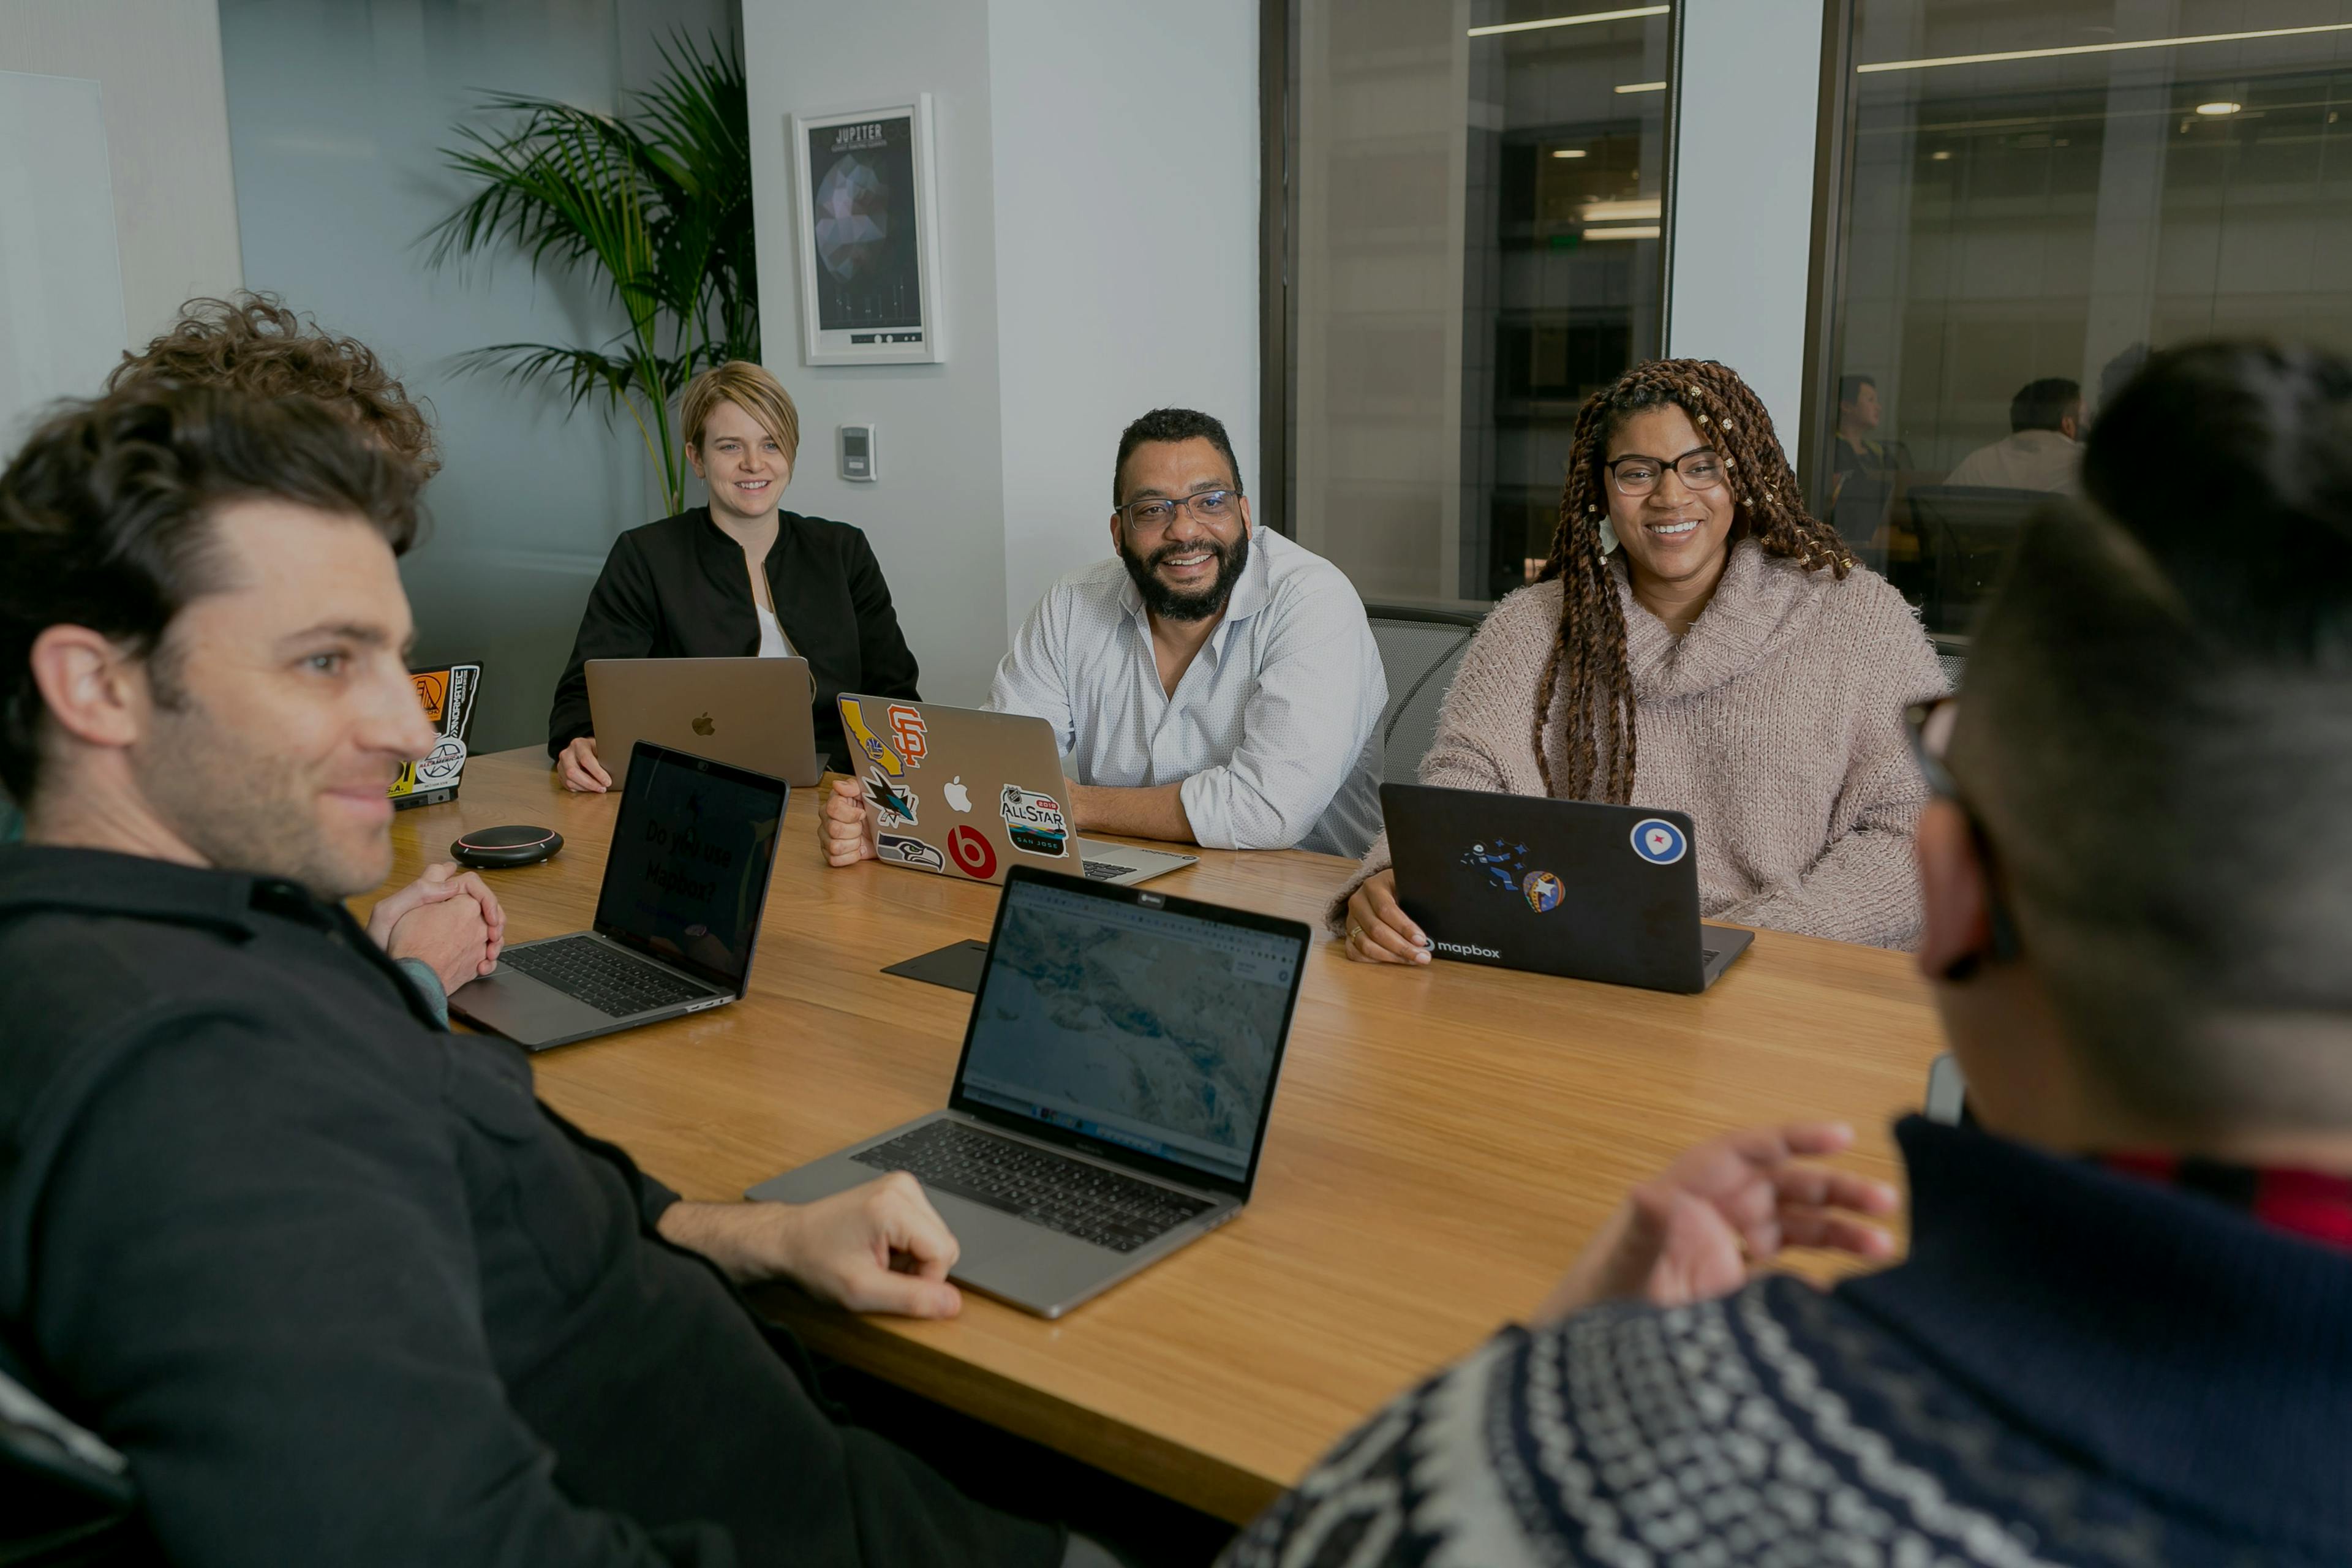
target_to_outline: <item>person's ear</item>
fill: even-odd
[[[1235,498],[1239,505],[1242,531],[1245,534],[1251,531],[1252,516],[1249,498],[1244,494],[1237,494]]]
[[[701,451],[696,443],[689,442],[685,445],[685,453],[697,478],[708,480]]]
[[[1121,514],[1115,510],[1109,516],[1108,524],[1110,539],[1115,553],[1124,554],[1124,549],[1121,528]]]
[[[27,661],[45,706],[56,723],[77,741],[94,747],[121,748],[136,743],[142,735],[149,698],[143,666],[111,639],[87,626],[60,623],[45,628],[34,640]]]
[[[1917,963],[1929,980],[1962,980],[1971,973],[1991,949],[1992,932],[1985,868],[1964,812],[1948,800],[1932,800],[1925,809],[1915,837],[1915,850],[1923,899],[1924,931]]]

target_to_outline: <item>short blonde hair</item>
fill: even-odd
[[[703,430],[712,411],[722,402],[732,402],[745,410],[776,440],[789,463],[795,462],[799,436],[797,406],[780,382],[759,363],[735,359],[698,373],[686,388],[681,404],[681,426],[685,443],[700,452]]]

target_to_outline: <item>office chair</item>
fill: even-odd
[[[1381,718],[1384,783],[1416,783],[1417,766],[1433,740],[1439,709],[1460,658],[1484,618],[1485,611],[1429,608],[1411,605],[1368,604],[1366,609],[1386,676],[1389,700]]]
[[[1907,493],[1920,542],[1925,573],[1922,609],[1929,629],[1963,633],[1988,593],[2000,568],[2013,547],[2022,524],[2032,512],[2053,499],[2049,492],[2027,489],[1943,485],[1916,487]]]
[[[0,1366],[0,1564],[7,1568],[121,1568],[161,1561],[136,1514],[135,1495],[122,1456],[47,1405]]]

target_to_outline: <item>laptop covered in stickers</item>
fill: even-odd
[[[1196,863],[1198,857],[1076,837],[1061,798],[1066,790],[1052,727],[1044,719],[845,692],[837,700],[845,737],[870,808],[877,814],[878,858],[888,865],[999,885],[1016,864],[1117,885],[1131,885]]]
[[[1754,939],[1748,930],[1701,922],[1692,820],[1675,811],[1389,783],[1380,792],[1394,863],[1399,905],[1429,938],[1437,957],[1657,990],[1696,994],[1712,984]]]

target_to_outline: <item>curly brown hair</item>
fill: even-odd
[[[414,468],[421,483],[441,467],[428,418],[373,351],[354,339],[330,334],[299,318],[274,295],[242,291],[230,299],[200,298],[187,300],[173,326],[136,355],[126,353],[105,384],[109,392],[151,379],[177,384],[232,387],[267,397],[304,395],[335,408]]]
[[[1627,653],[1627,626],[1613,574],[1601,549],[1600,527],[1608,515],[1605,467],[1608,437],[1628,416],[1669,405],[1680,407],[1722,458],[1736,510],[1729,542],[1753,537],[1766,553],[1798,560],[1808,571],[1828,567],[1842,580],[1854,564],[1833,528],[1809,514],[1764,405],[1736,373],[1716,361],[1680,359],[1646,362],[1631,369],[1583,404],[1576,423],[1558,524],[1539,582],[1560,578],[1563,585],[1559,628],[1538,685],[1532,742],[1548,795],[1630,805],[1635,771],[1635,707]],[[1551,707],[1563,678],[1568,689],[1565,779],[1555,780],[1544,742]]]

